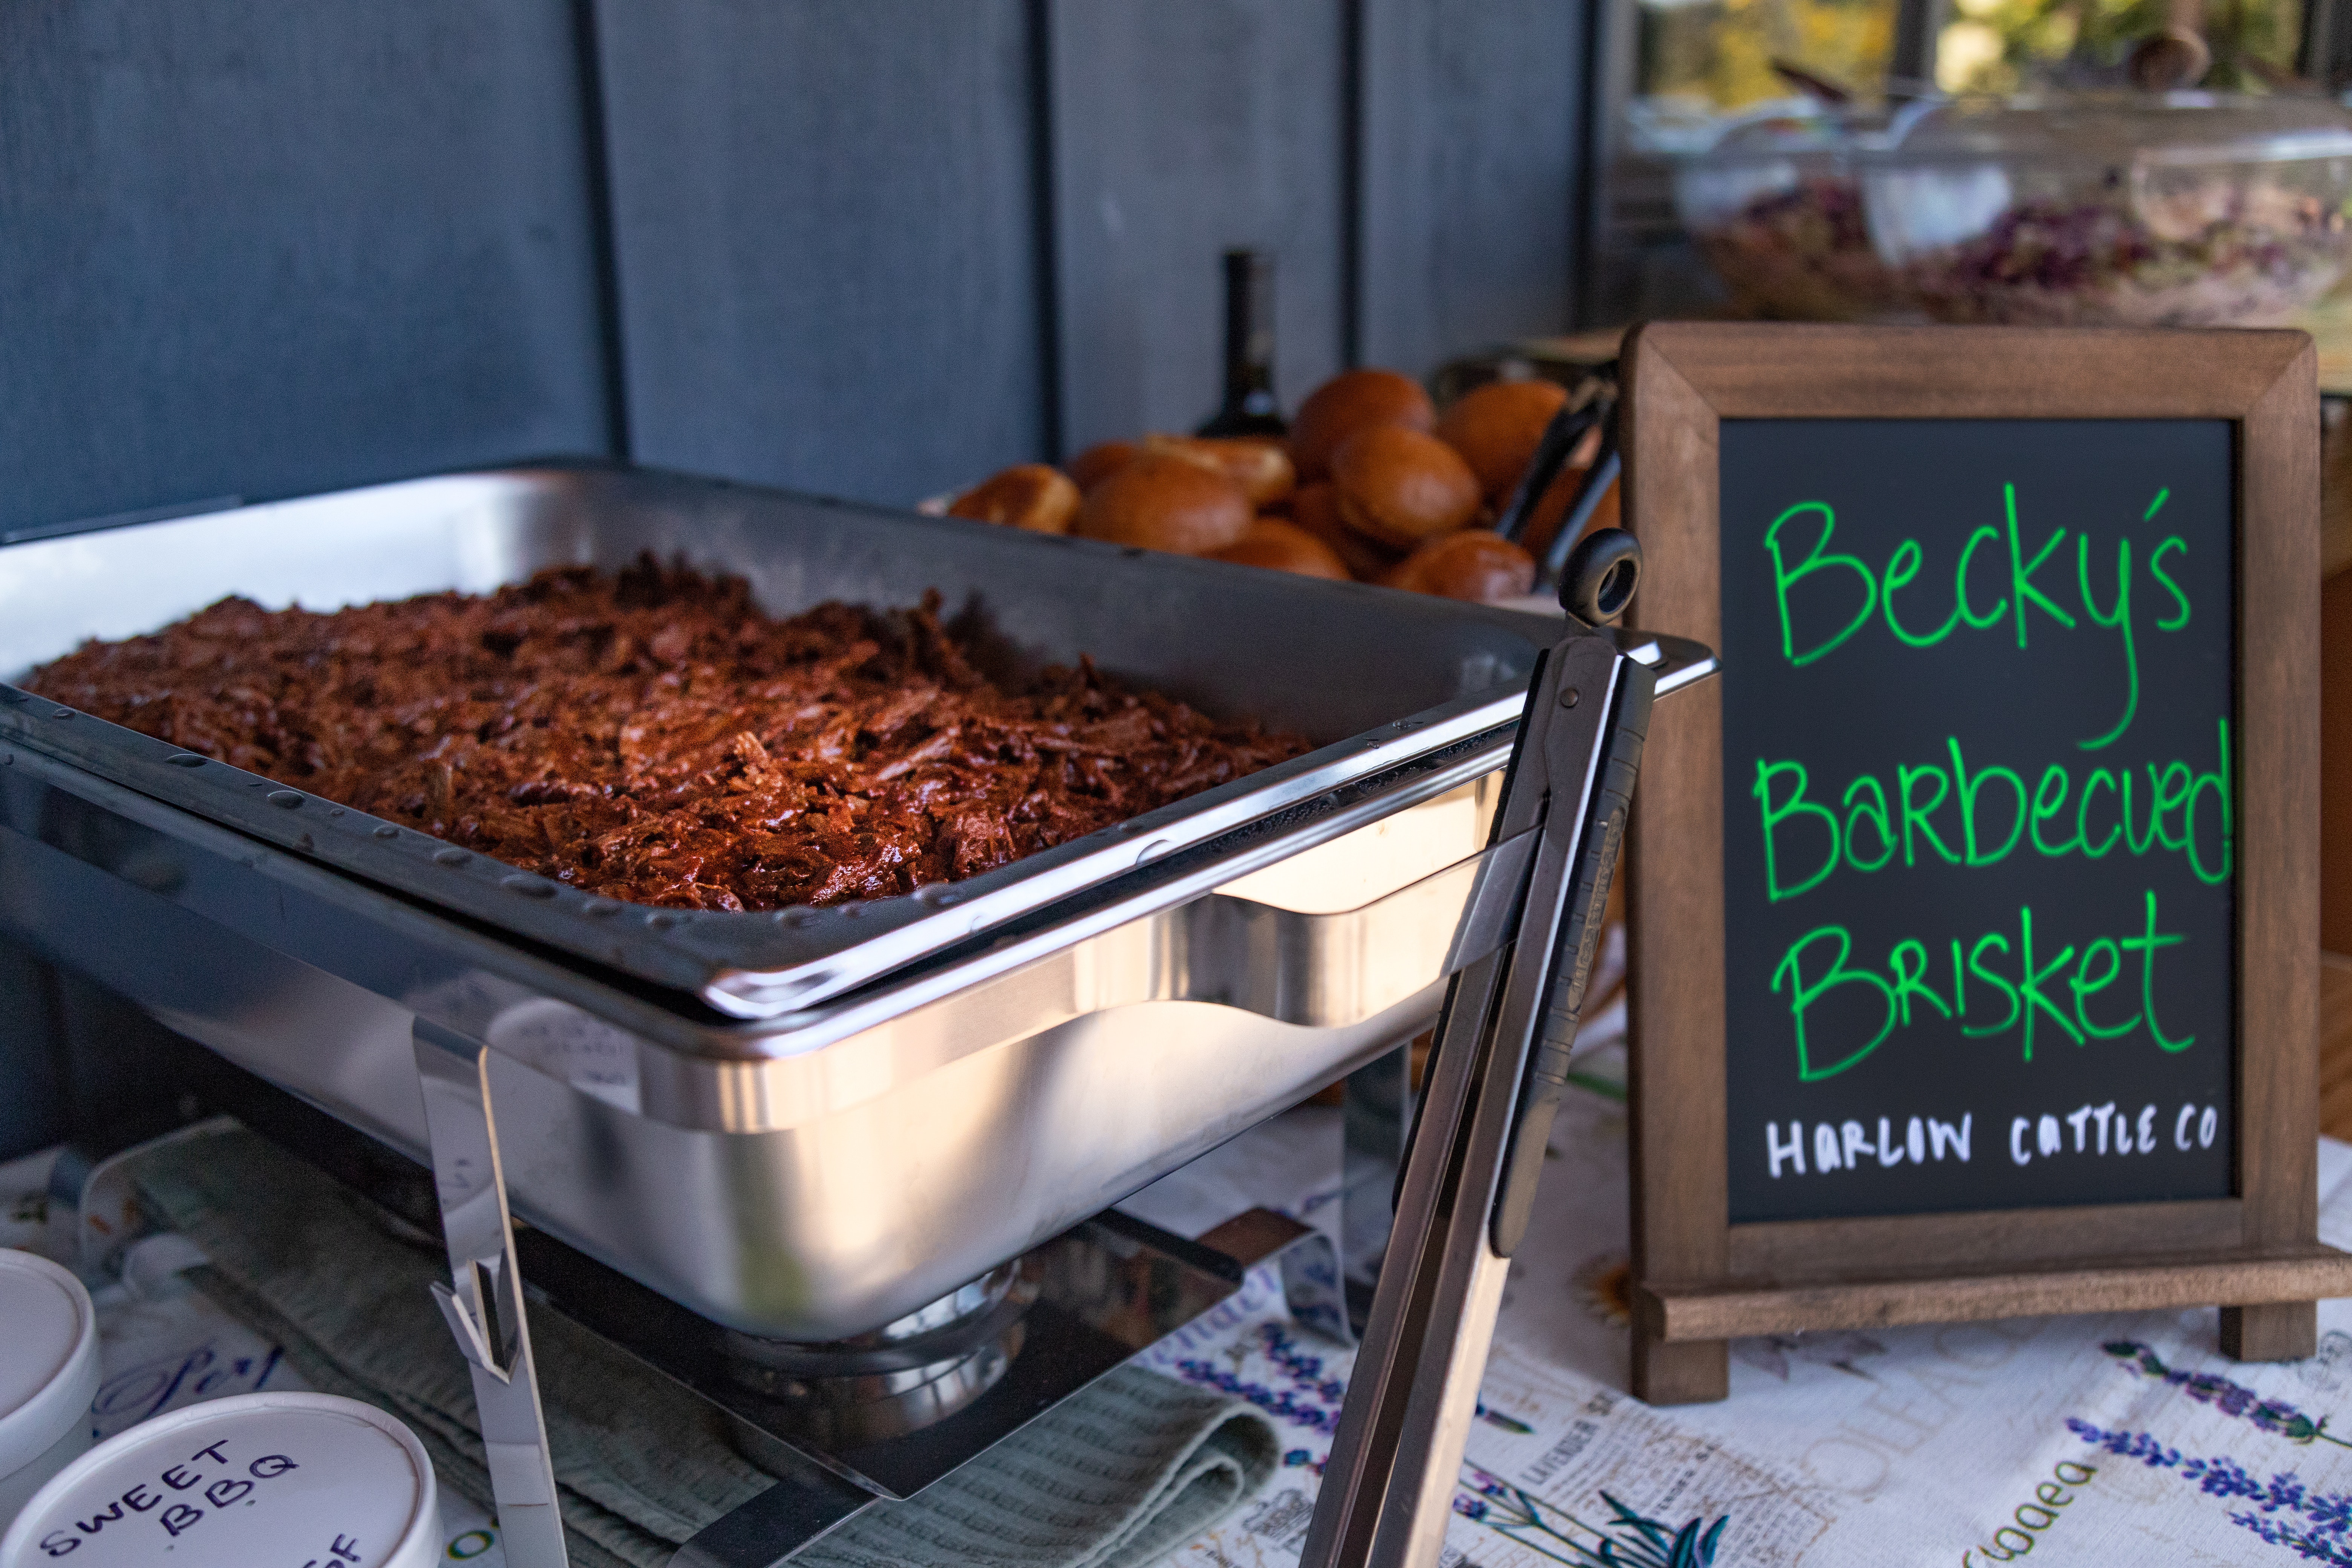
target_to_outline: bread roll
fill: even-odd
[[[1363,369],[1347,372],[1323,384],[1299,406],[1287,440],[1298,483],[1307,484],[1328,477],[1332,456],[1345,440],[1365,428],[1391,425],[1428,433],[1435,424],[1435,411],[1426,393],[1416,381],[1390,370]]]
[[[1468,530],[1433,539],[1409,556],[1383,579],[1383,585],[1459,599],[1486,602],[1520,596],[1531,592],[1536,570],[1534,558],[1521,547],[1487,530]]]
[[[1424,541],[1465,527],[1477,513],[1481,500],[1476,477],[1454,450],[1433,436],[1402,426],[1385,426],[1361,430],[1343,443],[1330,459],[1340,516],[1349,528],[1392,547],[1411,550]]]
[[[1292,499],[1292,521],[1297,526],[1328,546],[1359,581],[1377,582],[1402,559],[1399,552],[1348,528],[1339,517],[1336,487],[1326,481],[1302,487]]]
[[[1216,468],[1241,485],[1255,508],[1262,509],[1285,501],[1295,489],[1295,470],[1287,452],[1280,443],[1268,439],[1247,437],[1210,438],[1152,434],[1145,437],[1142,450],[1181,458]]]
[[[1476,476],[1485,498],[1498,506],[1505,501],[1535,453],[1546,427],[1569,398],[1566,389],[1550,381],[1494,382],[1472,390],[1447,409],[1434,432],[1463,457]]]
[[[1292,523],[1261,516],[1236,542],[1213,552],[1214,559],[1339,581],[1351,581],[1349,569],[1327,543]]]
[[[1134,458],[1139,450],[1136,444],[1121,440],[1101,442],[1086,449],[1064,465],[1066,471],[1082,493],[1090,490],[1102,480]]]
[[[1177,457],[1148,453],[1138,456],[1085,494],[1073,531],[1082,536],[1131,546],[1203,555],[1237,542],[1251,525],[1255,514],[1241,487],[1216,468]]]
[[[1023,464],[1003,470],[959,498],[949,507],[949,515],[1052,534],[1066,533],[1082,500],[1078,488],[1067,476],[1043,464]]]

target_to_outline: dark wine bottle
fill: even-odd
[[[1274,387],[1274,270],[1272,255],[1246,248],[1226,251],[1223,258],[1225,294],[1223,404],[1218,412],[1195,432],[1202,437],[1283,437],[1289,428],[1278,411]]]

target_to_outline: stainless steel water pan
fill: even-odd
[[[1013,670],[1088,656],[1112,674],[1168,691],[1223,718],[1254,717],[1322,742],[1312,753],[959,883],[849,906],[761,913],[664,911],[600,900],[371,816],[261,786],[255,776],[94,721],[59,722],[47,705],[0,707],[0,729],[150,795],[415,898],[750,1018],[803,1009],[1168,855],[1511,722],[1544,628],[1507,612],[1169,556],[636,470],[586,468],[462,474],[0,547],[0,677],[20,672],[89,638],[149,632],[226,595],[316,609],[449,589],[482,592],[553,564],[624,565],[644,552],[747,578],[764,609],[788,615],[829,598],[890,606],[940,590],[947,612],[982,624],[995,662]]]
[[[511,1199],[521,1216],[709,1318],[756,1333],[804,1341],[876,1328],[1073,1225],[1423,1028],[1435,1015],[1483,845],[1495,773],[1462,780],[1401,810],[1214,890],[1147,887],[1005,947],[947,961],[797,1030],[681,1013],[662,995],[632,989],[73,769],[26,746],[0,746],[0,929],[134,999],[169,1026],[420,1160],[427,1148],[409,1033],[419,1017],[490,1044],[493,1097]],[[1349,899],[1366,879],[1407,880],[1349,911],[1315,913],[1314,904]],[[1481,751],[1463,764],[1492,770],[1500,754]]]
[[[667,929],[638,910],[601,916],[506,886],[509,872],[359,861],[337,825],[371,820],[317,801],[269,805],[272,786],[9,690],[0,700],[0,928],[136,999],[168,1024],[397,1147],[425,1150],[408,1032],[419,1017],[488,1043],[509,1188],[523,1216],[706,1316],[760,1334],[822,1340],[872,1329],[1076,1222],[1423,1026],[1476,934],[1460,931],[1527,670],[1559,623],[1199,563],[1128,553],[659,476],[564,471],[467,476],[0,549],[0,668],[19,669],[86,637],[142,631],[228,592],[319,606],[447,587],[486,588],[556,560],[620,561],[645,548],[749,575],[778,612],[831,595],[891,603],[935,586],[991,614],[1038,659],[1096,652],[1108,667],[1225,713],[1255,713],[1336,743],[1056,860],[953,901],[842,914],[816,963],[866,978],[753,1018],[712,1010],[746,948],[795,928],[754,917],[700,917]]]

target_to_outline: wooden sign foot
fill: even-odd
[[[1647,1405],[1661,1405],[1717,1402],[1727,1398],[1728,1390],[1727,1340],[1665,1342],[1637,1327],[1633,1342],[1632,1393]]]
[[[2222,1352],[2235,1360],[2249,1362],[2274,1362],[2302,1360],[2316,1352],[2316,1305],[2309,1301],[2222,1307],[2220,1322],[2220,1345]]]

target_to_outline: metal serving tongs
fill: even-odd
[[[1685,640],[1606,628],[1630,601],[1639,574],[1640,549],[1630,534],[1610,528],[1586,537],[1568,562],[1560,591],[1571,634],[1544,656],[1534,678],[1494,828],[1494,848],[1460,928],[1466,942],[1500,927],[1512,940],[1454,975],[1438,1024],[1425,1100],[1408,1143],[1391,1237],[1301,1562],[1303,1568],[1433,1568],[1438,1559],[1509,1262],[1526,1230],[1581,1008],[1654,700],[1715,671],[1712,651]]]
[[[1535,584],[1538,589],[1554,587],[1567,581],[1567,561],[1620,474],[1617,408],[1620,394],[1617,362],[1612,360],[1588,371],[1548,425],[1515,488],[1497,516],[1494,530],[1503,538],[1523,543],[1538,507],[1559,474],[1589,439],[1597,443],[1574,492],[1536,568]]]

